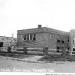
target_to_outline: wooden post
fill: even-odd
[[[27,54],[27,47],[24,47],[24,53]]]
[[[46,48],[43,48],[43,54],[46,56],[48,56],[48,47],[44,47]]]

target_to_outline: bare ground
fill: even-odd
[[[32,56],[21,59],[20,58],[16,58],[8,57],[0,56],[0,71],[19,71],[32,72],[62,72],[67,73],[67,72],[71,73],[75,73],[75,62],[60,61],[50,62],[52,63],[48,62],[50,63],[42,61],[38,62],[37,59],[41,58],[38,56]],[[34,59],[34,61],[29,61],[29,58],[30,59]],[[28,60],[26,60],[27,58]]]

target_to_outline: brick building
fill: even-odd
[[[37,52],[42,53],[43,53],[42,49],[43,50],[42,48],[46,48],[47,46],[48,50],[48,54],[53,53],[59,53],[59,55],[62,51],[66,50],[67,52],[70,48],[69,43],[69,32],[65,32],[53,29],[45,27],[43,27],[40,25],[38,25],[38,28],[29,29],[19,30],[17,32],[17,46],[18,48],[22,48],[27,47],[29,52],[30,50],[32,54],[33,53],[36,53],[34,52],[39,53]],[[32,48],[31,49],[31,50],[28,49]]]

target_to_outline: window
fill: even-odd
[[[75,52],[72,52],[72,54],[75,54]]]
[[[68,41],[69,43],[69,40]]]
[[[70,49],[68,46],[68,51]]]
[[[63,43],[64,43],[63,39],[62,42]]]
[[[36,40],[36,34],[25,34],[24,36],[24,40]]]
[[[60,40],[57,40],[57,42],[60,42]]]
[[[68,43],[69,41],[69,36],[68,38]]]
[[[56,51],[59,52],[59,50]]]
[[[34,40],[32,38],[32,34],[30,34],[30,40]]]
[[[0,42],[0,47],[3,47],[3,42]]]
[[[75,51],[75,48],[73,48],[73,51]]]
[[[61,48],[57,47],[57,52],[59,52],[59,49]]]
[[[56,48],[59,49],[59,47]]]
[[[27,34],[27,40],[29,40],[29,34]]]
[[[24,34],[24,40],[28,39],[27,38],[26,34],[25,36]]]
[[[33,40],[36,40],[36,34],[33,35]]]

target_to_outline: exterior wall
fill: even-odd
[[[73,48],[75,48],[75,30],[71,30],[70,33],[70,46],[71,48],[70,53],[71,55],[75,55],[75,51],[73,51]]]
[[[49,28],[49,31],[46,27],[46,29],[44,28],[45,31],[41,31],[43,30],[41,27],[41,29],[36,32],[35,33],[36,30],[35,29],[29,30],[24,30],[26,31],[22,30],[17,32],[17,47],[20,48],[18,47],[23,48],[23,47],[34,48],[41,48],[48,47],[48,52],[52,52],[59,53],[63,51],[66,52],[64,50],[68,51],[70,49],[69,44],[69,35],[67,32],[66,34],[62,32],[60,33],[61,32],[56,32],[56,30],[54,31],[52,30],[51,32]],[[36,34],[36,40],[24,40],[24,35],[26,35],[27,34]],[[59,40],[61,42],[56,42]],[[59,47],[59,49],[56,48]],[[61,34],[62,33],[64,34]]]
[[[48,46],[49,44],[49,51],[47,52],[54,52],[57,53],[55,52],[60,53],[63,51],[66,52],[64,51],[69,51],[70,47],[69,46],[69,35],[61,35],[57,34],[49,33],[49,39],[48,44],[49,42]],[[59,42],[56,40],[61,40]],[[59,47],[59,49],[56,48]],[[62,42],[63,41],[65,42]]]
[[[49,50],[55,50],[56,48],[56,35],[52,33],[47,33],[49,34],[48,37],[48,41],[49,39],[48,44],[49,42],[48,46]]]
[[[20,47],[26,47],[24,46],[29,47],[43,47],[47,46],[48,48],[48,33],[35,33],[36,35],[36,40],[29,40],[25,41],[24,39],[24,35],[26,34],[18,34],[17,37],[18,35],[17,40],[17,46]],[[32,34],[34,34],[33,32]]]

